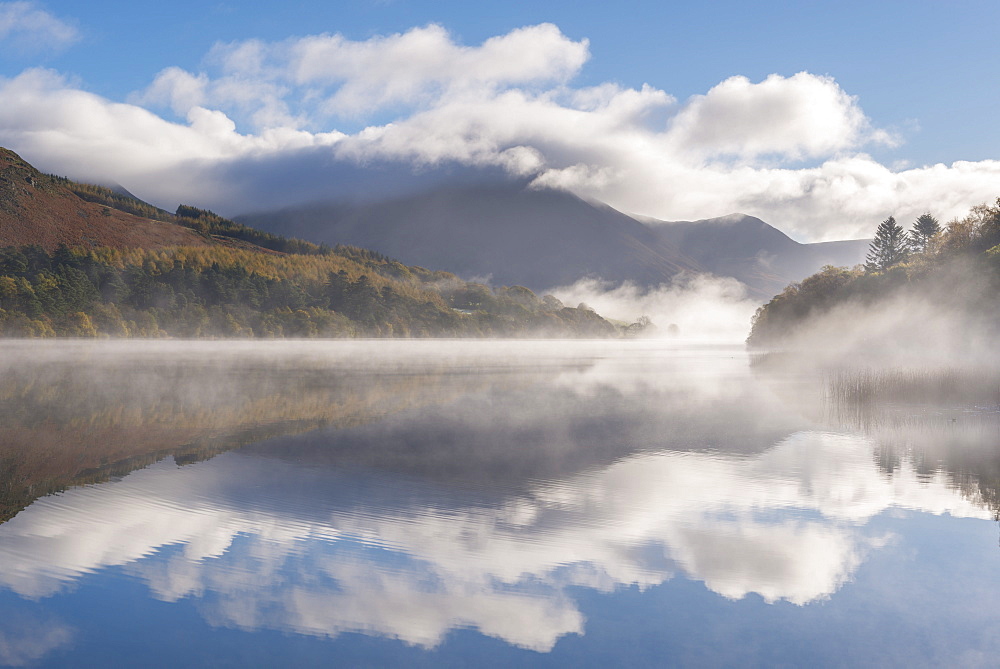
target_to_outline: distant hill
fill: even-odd
[[[0,148],[0,246],[38,245],[51,252],[61,244],[72,246],[123,248],[136,247],[152,249],[176,246],[208,246],[213,242],[195,231],[167,220],[153,220],[149,212],[140,214],[102,201],[98,197],[86,198],[73,190],[75,184],[65,179],[41,173],[10,150]],[[125,196],[117,195],[123,201],[129,200]],[[159,211],[147,205],[151,212]]]
[[[791,282],[804,278],[825,264],[852,265],[863,261],[867,240],[801,245],[759,219],[738,214],[700,221],[672,223],[637,219],[599,203],[589,202],[563,191],[526,189],[522,183],[506,185],[447,187],[394,199],[363,203],[329,202],[241,216],[235,219],[256,228],[322,243],[346,243],[370,248],[413,264],[448,268],[464,278],[481,277],[498,284],[518,283],[538,291],[571,284],[583,278],[599,278],[616,283],[628,280],[647,287],[668,282],[680,272],[706,272],[741,279],[758,298],[770,297]]]
[[[658,235],[701,266],[705,270],[718,275],[734,277],[767,296],[778,293],[789,284],[810,275],[825,265],[852,267],[863,262],[869,245],[869,240],[852,240],[807,244],[796,242],[780,231],[757,218],[741,214],[732,214],[727,216],[690,222],[652,222]]]

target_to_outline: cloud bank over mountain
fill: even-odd
[[[194,71],[172,66],[151,74],[151,83],[124,102],[106,99],[56,71],[34,68],[0,81],[0,142],[47,170],[79,178],[112,180],[169,209],[184,199],[229,215],[317,200],[369,194],[375,196],[468,174],[501,174],[603,201],[623,211],[669,220],[702,218],[740,211],[763,218],[804,242],[867,236],[875,224],[890,214],[907,221],[928,209],[944,221],[996,196],[1000,161],[959,162],[894,170],[865,153],[904,139],[871,123],[860,103],[831,77],[812,73],[774,74],[758,82],[734,75],[701,94],[682,101],[651,84],[629,89],[612,82],[584,87],[573,84],[590,57],[588,40],[573,40],[552,24],[529,25],[472,45],[462,44],[442,26],[432,25],[358,41],[327,33],[276,41],[248,40],[216,44]]]

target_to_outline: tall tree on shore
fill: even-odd
[[[941,227],[937,219],[933,217],[930,213],[925,213],[917,218],[910,232],[910,243],[913,250],[917,252],[925,252],[930,241],[934,236],[940,232]]]
[[[883,271],[905,260],[909,253],[909,241],[902,227],[896,223],[895,218],[891,216],[878,226],[873,240],[870,245],[866,259],[865,268],[867,272]]]

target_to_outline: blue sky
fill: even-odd
[[[1000,44],[994,37],[1000,11],[997,2],[892,2],[708,3],[572,2],[488,3],[407,1],[254,3],[108,2],[0,2],[0,96],[25,103],[0,114],[0,141],[47,170],[120,182],[167,207],[192,196],[233,215],[265,204],[254,199],[268,164],[291,170],[298,156],[311,176],[332,150],[334,162],[369,170],[373,161],[430,169],[498,167],[609,202],[624,210],[667,219],[710,217],[736,209],[764,217],[802,240],[858,235],[890,213],[905,217],[929,208],[946,217],[996,195],[1000,135],[995,132]],[[293,193],[268,194],[278,205],[340,194],[319,176]],[[325,65],[313,67],[305,80],[296,55],[309,47]],[[266,50],[264,60],[247,69],[246,45]],[[368,126],[383,128],[395,124],[376,139],[358,134]],[[491,132],[513,118],[527,119],[521,127]],[[579,135],[561,134],[581,113]],[[647,194],[672,184],[677,192],[657,198]],[[506,46],[494,52],[484,46],[507,36]],[[192,162],[213,173],[192,178]],[[200,125],[191,116],[194,106],[206,110]],[[417,142],[431,135],[441,140],[433,148]],[[414,49],[401,71],[395,57]],[[550,132],[537,120],[551,115]],[[222,117],[234,124],[227,139]],[[465,123],[451,138],[441,133]],[[484,156],[483,141],[497,154]],[[470,134],[482,142],[470,149]]]

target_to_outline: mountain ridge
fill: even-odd
[[[814,243],[797,242],[781,231],[756,217],[740,213],[732,213],[720,217],[690,221],[658,221],[650,223],[661,237],[670,241],[685,254],[713,274],[733,276],[748,285],[771,295],[781,291],[786,286],[808,276],[825,265],[852,266],[863,262],[870,240],[848,240]]]
[[[654,236],[647,226],[605,204],[596,206],[576,196],[559,191],[476,185],[438,188],[428,192],[362,204],[324,203],[280,210],[273,215],[244,215],[234,219],[253,227],[292,236],[357,245],[424,266],[442,267],[467,278],[490,278],[494,283],[524,285],[536,290],[569,284],[586,275],[613,281],[636,280],[649,284],[684,271],[698,271],[700,266]],[[627,267],[603,249],[627,249]],[[546,249],[546,259],[524,251],[528,249]],[[337,227],[324,232],[323,223],[333,217]]]
[[[602,203],[589,201],[564,191],[526,188],[522,183],[500,185],[448,186],[384,200],[362,202],[330,201],[238,216],[234,220],[260,229],[325,243],[336,241],[374,249],[411,264],[446,267],[464,278],[489,279],[500,284],[519,283],[539,292],[570,285],[580,280],[597,278],[615,284],[629,282],[648,288],[668,283],[680,274],[703,273],[734,277],[745,283],[753,296],[765,299],[828,264],[852,266],[863,261],[868,240],[801,244],[758,218],[741,214],[694,221],[667,222],[631,216]]]

